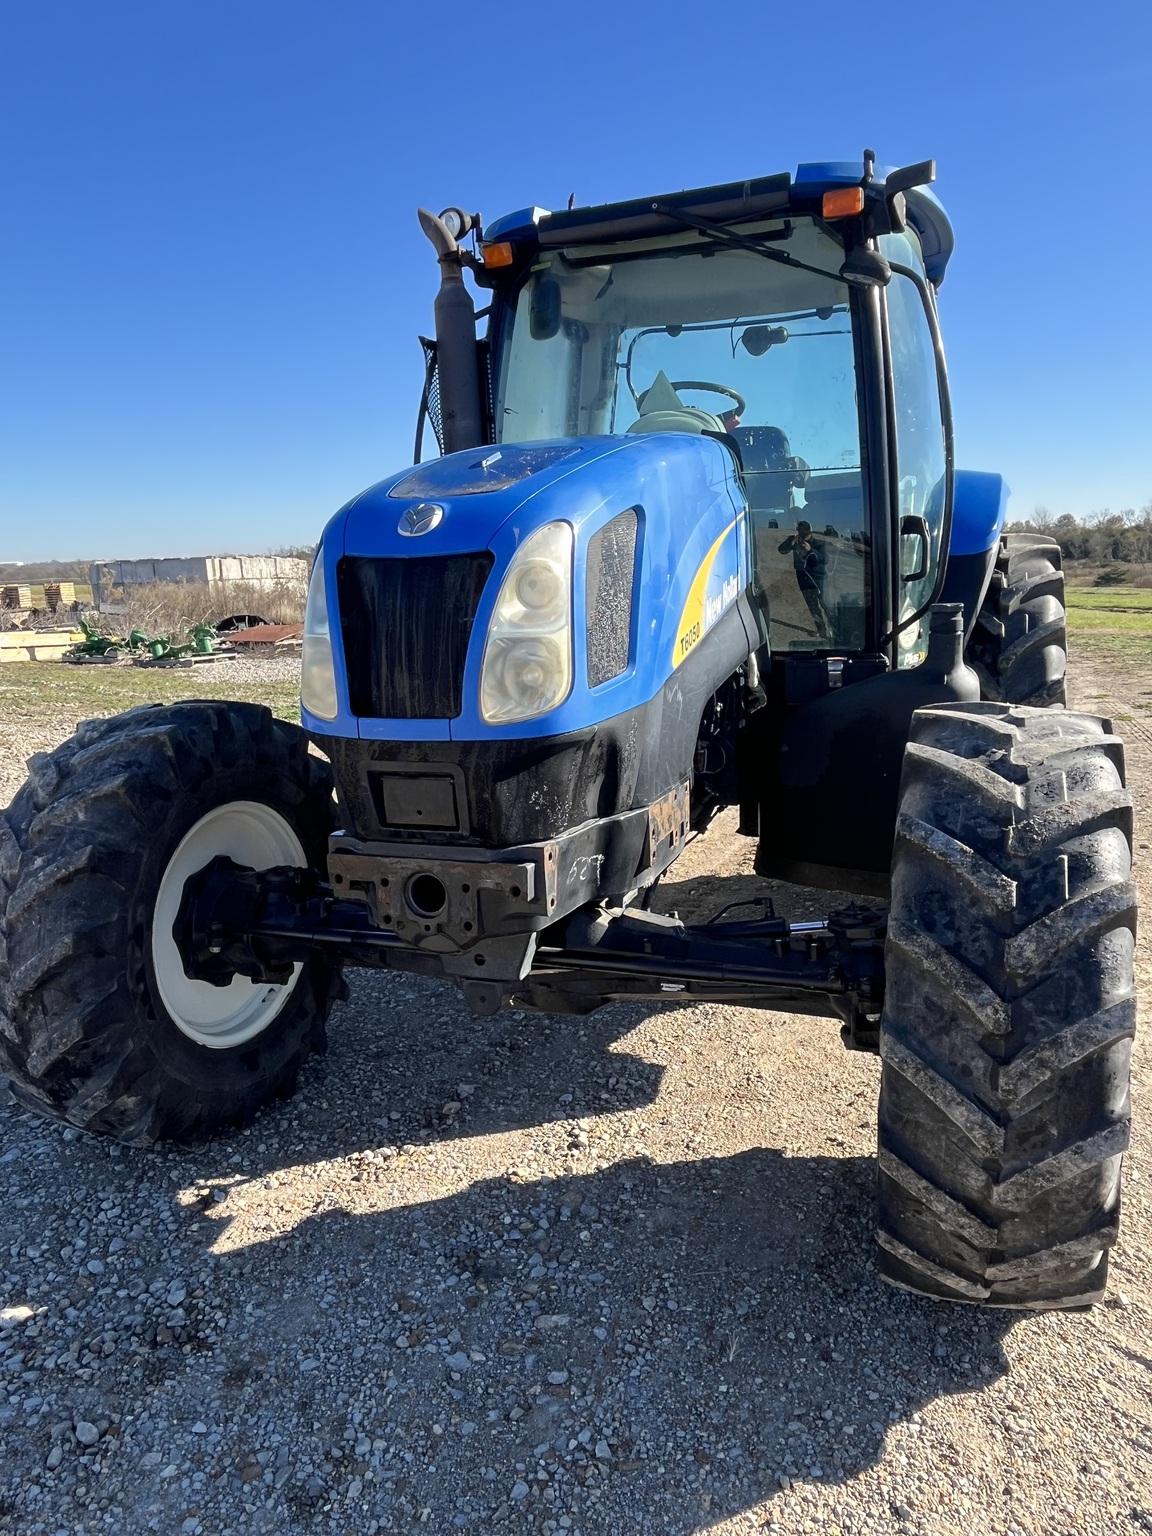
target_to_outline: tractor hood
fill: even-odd
[[[485,550],[504,525],[523,512],[527,528],[560,515],[571,520],[589,500],[589,486],[598,482],[597,466],[610,457],[638,446],[616,436],[520,444],[488,445],[458,452],[404,471],[369,488],[338,513],[334,523],[343,523],[343,552],[350,555],[436,556]],[[544,495],[548,506],[539,520],[532,515],[532,507]],[[571,488],[563,484],[576,476]]]
[[[717,439],[684,431],[483,446],[405,470],[367,490],[336,514],[325,530],[320,553],[340,708],[330,720],[305,719],[318,733],[397,740],[492,739],[580,730],[651,700],[732,605],[745,584],[744,494],[731,450]],[[538,718],[498,724],[482,717],[479,699],[483,653],[505,575],[528,540],[555,525],[566,525],[571,557],[572,684],[564,699]],[[614,634],[618,661],[605,672],[604,648]]]

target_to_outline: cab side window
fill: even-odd
[[[942,556],[947,480],[947,449],[933,331],[921,291],[912,279],[895,271],[885,291],[894,398],[900,539],[900,619],[910,616],[931,598]],[[899,666],[913,666],[922,658],[926,624],[913,625],[900,636]]]

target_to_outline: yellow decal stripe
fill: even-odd
[[[703,637],[705,630],[705,595],[714,564],[722,546],[737,525],[735,519],[719,536],[708,551],[690,587],[678,627],[671,660],[673,670],[687,657]]]

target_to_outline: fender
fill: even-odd
[[[940,602],[961,603],[964,611],[964,631],[966,640],[971,633],[992,576],[1006,519],[1009,488],[1000,474],[957,469],[954,479],[953,518],[947,566]]]

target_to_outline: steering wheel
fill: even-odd
[[[727,386],[713,382],[697,380],[670,381],[672,389],[679,391],[683,389],[698,390],[722,395],[733,401],[735,412],[740,415],[744,414],[747,409],[747,403],[744,397],[737,391]]]

